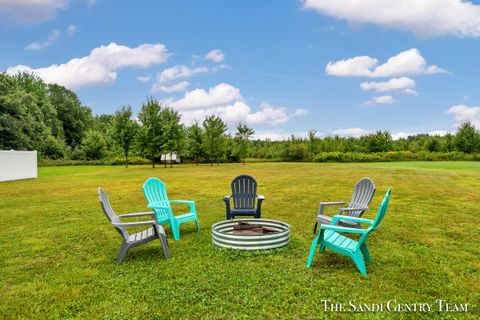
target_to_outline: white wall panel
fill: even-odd
[[[0,181],[8,181],[13,180],[33,178],[37,178],[37,151],[0,151]]]

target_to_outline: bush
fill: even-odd
[[[408,151],[388,151],[390,152],[368,153],[363,153],[353,152],[349,153],[335,152],[323,152],[316,155],[314,161],[317,162],[383,162],[406,161],[456,161],[461,160],[480,161],[480,154],[467,154],[460,152],[433,152],[423,151],[416,153]]]
[[[58,160],[47,159],[40,159],[38,163],[39,166],[68,166],[91,165],[125,165],[125,160],[121,157],[116,157],[112,159],[98,160],[71,159],[73,160],[57,159]],[[142,165],[151,164],[150,160],[140,157],[130,157],[129,160],[129,164],[136,165]]]
[[[41,157],[44,157],[52,159],[60,159],[64,158],[65,154],[65,146],[58,140],[55,137],[51,136],[46,136],[45,140],[42,143],[40,153]]]

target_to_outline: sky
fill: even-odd
[[[319,137],[333,135],[357,137],[378,130],[389,130],[395,139],[417,133],[444,134],[454,132],[461,122],[470,121],[480,129],[480,1],[444,0],[411,0],[395,1],[373,0],[242,0],[165,1],[87,0],[0,0],[0,70],[12,74],[25,71],[35,74],[48,83],[58,83],[76,92],[83,104],[89,106],[94,114],[113,113],[122,106],[130,105],[136,114],[150,96],[182,113],[182,121],[187,125],[212,113],[221,116],[234,133],[236,123],[242,121],[255,130],[255,138],[279,140],[292,134],[303,137],[309,129],[315,129]]]

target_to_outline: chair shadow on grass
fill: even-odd
[[[181,235],[179,240],[174,240],[173,232],[170,226],[171,225],[161,225],[164,227],[167,238],[168,241],[172,243],[179,242],[195,235],[196,234],[201,234],[201,232],[197,232],[196,225],[192,222],[182,225],[180,228]]]
[[[116,262],[115,259],[109,259],[112,264],[122,267],[126,264],[135,263],[141,263],[145,262],[158,264],[159,263],[169,263],[169,260],[164,259],[161,247],[159,243],[152,242],[143,246],[134,248],[128,251],[128,252],[121,263]],[[109,256],[115,257],[118,252],[113,249]]]
[[[321,259],[316,259],[313,261],[311,270],[317,275],[331,275],[340,272],[344,273],[346,275],[352,275],[352,268],[355,268],[355,264],[352,259],[346,256],[337,254],[337,253],[331,250],[326,249],[326,251],[321,254]],[[373,274],[375,272],[374,268],[370,268],[372,269],[369,273]],[[361,278],[361,273],[355,273]]]

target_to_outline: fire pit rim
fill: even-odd
[[[244,250],[259,250],[279,248],[288,245],[290,241],[290,225],[282,221],[270,219],[244,219],[226,220],[218,222],[212,225],[212,242],[217,247]],[[253,235],[249,234],[230,234],[218,230],[219,228],[232,226],[236,222],[241,222],[239,221],[255,223],[265,223],[270,224],[277,228],[281,228],[282,230],[274,233]]]

